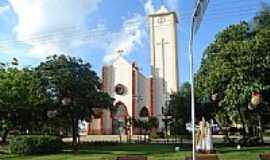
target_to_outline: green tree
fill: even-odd
[[[264,3],[262,5],[262,9],[258,12],[256,16],[254,17],[253,24],[255,30],[259,30],[270,26],[270,6],[268,4]]]
[[[17,130],[22,132],[26,132],[26,130],[30,130],[31,128],[35,128],[34,126],[36,121],[38,110],[38,106],[46,102],[46,98],[38,93],[41,93],[36,86],[37,82],[32,70],[27,68],[19,69],[18,66],[18,62],[15,58],[12,63],[12,65],[6,64],[2,64],[0,71],[0,129],[2,132],[2,141],[5,141],[8,134],[10,130]]]
[[[36,69],[37,75],[38,73],[42,80],[42,84],[46,89],[47,95],[54,103],[56,108],[52,109],[57,111],[57,117],[61,117],[61,118],[66,120],[66,123],[72,124],[73,145],[77,147],[79,139],[79,134],[78,125],[79,121],[89,121],[94,114],[97,108],[112,108],[113,104],[113,100],[108,94],[101,91],[100,89],[101,85],[100,80],[95,72],[91,69],[91,65],[89,63],[85,63],[80,59],[75,58],[62,55],[58,56],[54,56],[48,57],[46,61],[40,64]]]
[[[145,138],[146,141],[146,135],[149,135],[151,130],[154,129],[158,128],[158,119],[155,117],[150,117],[144,120],[140,119],[132,119],[131,122],[133,127],[141,129],[140,130],[140,134],[143,134]]]
[[[251,93],[255,91],[262,94],[269,89],[270,84],[268,80],[270,77],[270,54],[269,50],[270,42],[270,25],[266,22],[270,20],[270,11],[268,7],[264,7],[262,11],[260,11],[254,19],[255,29],[252,28],[253,24],[249,24],[245,22],[241,22],[240,24],[232,25],[217,35],[215,40],[205,51],[201,66],[196,77],[196,93],[201,97],[210,97],[213,95],[219,95],[220,99],[216,105],[218,108],[217,116],[224,121],[228,122],[228,118],[237,123],[241,123],[243,127],[242,134],[243,132],[245,138],[249,132],[248,128],[253,125],[254,116],[250,116],[251,113],[257,114],[262,112],[249,112],[248,107],[251,97]],[[267,95],[263,95],[265,102],[269,101]],[[259,108],[265,108],[265,105],[263,106]]]
[[[170,96],[170,101],[169,106],[166,111],[167,113],[173,117],[171,125],[172,132],[175,134],[187,134],[186,125],[187,122],[188,124],[191,120],[191,99],[190,84],[186,81],[181,87],[179,92]],[[196,108],[195,112],[196,120],[198,121],[202,119],[202,117],[206,118],[208,120],[212,118],[214,111],[214,106],[206,99],[196,96],[195,99],[195,104]]]
[[[190,108],[191,104],[190,97],[191,99],[190,88],[190,84],[188,83],[184,83],[180,89],[180,92],[172,95],[170,97],[169,107],[168,110],[174,112],[171,112],[172,116],[173,116],[174,120],[171,127],[173,130],[172,129],[173,134],[186,134],[187,132],[186,127],[186,123],[189,123],[191,119],[190,118]]]

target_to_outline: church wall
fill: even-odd
[[[119,59],[119,60],[109,66],[107,66],[108,70],[106,74],[107,80],[106,82],[107,86],[106,90],[114,99],[115,97],[115,103],[121,102],[122,103],[127,107],[127,110],[130,117],[132,114],[132,65],[128,63],[123,59]],[[112,113],[108,110],[104,111],[103,128],[103,134],[112,134],[113,132],[113,128],[112,122],[113,124]],[[115,86],[117,85],[120,84],[124,85],[126,89],[126,93],[123,95],[117,95],[115,91]]]
[[[102,134],[101,127],[101,119],[99,118],[95,119],[92,119],[91,123],[88,125],[88,134]]]
[[[133,115],[132,114],[132,75],[132,65],[123,60],[120,60],[113,64],[114,72],[112,75],[114,80],[110,86],[112,87],[113,93],[111,94],[110,95],[116,99],[116,102],[120,102],[119,101],[125,104],[126,105],[129,116]],[[125,86],[126,90],[126,93],[123,95],[118,95],[114,92],[114,88],[117,84],[121,84]]]
[[[154,23],[155,30],[153,33],[156,41],[155,52],[155,66],[158,70],[156,71],[159,73],[159,77],[162,79],[164,78],[167,83],[166,85],[167,85],[166,89],[169,93],[172,91],[176,92],[178,88],[177,75],[178,75],[177,66],[177,53],[176,47],[176,27],[174,21],[175,21],[174,14],[169,14],[171,15],[165,15],[163,18],[167,19],[161,24],[157,24],[158,18],[160,17],[154,17],[155,25]],[[164,40],[163,44],[164,48],[162,48],[162,39],[164,39]]]
[[[104,67],[102,75],[103,79],[103,90],[108,93],[115,99],[115,103],[121,102],[121,104],[125,106],[129,117],[139,118],[139,113],[143,107],[147,107],[151,117],[152,116],[159,118],[159,131],[163,131],[164,125],[162,121],[162,107],[166,107],[166,102],[171,94],[178,91],[178,68],[177,45],[177,23],[178,21],[175,13],[167,11],[165,7],[161,7],[161,9],[155,14],[149,16],[151,59],[151,77],[149,78],[145,77],[139,70],[135,63],[131,64],[129,63],[121,56],[112,63],[111,65]],[[99,122],[95,122],[96,128],[102,130],[103,134],[108,134],[112,133],[112,121],[114,125],[124,120],[122,119],[114,119],[118,116],[112,116],[109,110],[103,112],[103,116]],[[115,92],[115,88],[119,83],[125,87],[125,93],[123,94]]]
[[[150,89],[149,93],[150,103],[149,101],[150,105],[150,110],[151,116],[155,117],[156,116],[155,101],[156,97],[155,99],[155,84],[154,86],[155,81],[153,77],[151,76],[149,79],[149,89]]]
[[[149,16],[150,31],[151,63],[151,70],[153,78],[152,82],[154,93],[153,98],[154,96],[154,102],[156,115],[159,119],[160,129],[164,127],[161,120],[162,116],[162,107],[166,107],[166,102],[169,98],[170,94],[178,91],[178,68],[177,45],[177,31],[176,33],[177,25],[177,18],[175,12],[170,12],[163,7],[154,14]]]
[[[138,92],[138,96],[139,96],[137,100],[138,104],[137,102],[136,118],[138,118],[140,112],[143,107],[147,107],[149,112],[150,112],[151,108],[150,110],[150,83],[149,79],[145,77],[142,73],[138,73],[138,88],[137,86]]]
[[[103,69],[103,76],[102,74],[103,80],[103,91],[107,92],[108,94],[112,95],[114,91],[112,86],[111,88],[112,83],[113,85],[114,79],[113,72],[114,74],[114,68],[111,66],[104,66]]]
[[[150,33],[150,38],[151,60],[151,72],[153,76],[152,79],[152,85],[153,96],[155,100],[155,101],[151,103],[155,106],[152,107],[155,108],[155,115],[158,116],[161,114],[160,105],[158,104],[162,104],[162,100],[160,90],[161,92],[162,88],[158,87],[160,83],[160,80],[158,79],[159,75],[159,70],[161,69],[157,67],[161,64],[158,64],[156,59],[159,58],[157,54],[158,50],[157,51],[156,45],[158,42],[156,36],[156,29],[155,25],[154,25],[157,20],[158,19],[154,17],[150,17],[149,19],[150,29],[149,27]],[[157,98],[158,97],[160,98]]]
[[[164,38],[160,36],[166,34],[166,28],[157,26],[158,17],[150,17],[150,25],[151,53],[151,67],[153,78],[153,85],[155,104],[155,114],[159,120],[160,128],[162,128],[163,121],[162,123],[161,119],[162,113],[162,109],[160,109],[164,106],[165,102],[165,92],[164,94],[165,89],[163,83],[164,85],[164,74],[163,76],[164,70],[164,64],[162,52],[162,38]],[[164,49],[164,53],[166,52]],[[166,41],[165,38],[164,41]]]
[[[103,134],[107,134],[107,135],[112,133],[112,123],[111,114],[110,110],[104,110],[103,113],[103,122],[102,127],[103,125],[103,131],[102,129]]]

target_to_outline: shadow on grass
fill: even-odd
[[[3,155],[8,154],[8,153],[4,151],[0,151],[0,155]]]
[[[5,154],[4,155],[0,155],[0,160],[6,160],[13,159],[19,157],[19,155]]]
[[[170,145],[150,144],[120,144],[122,145],[102,146],[82,145],[78,154],[100,154],[119,155],[149,155],[167,153],[167,154],[171,153],[174,153],[175,151],[175,146],[180,146],[178,145]],[[188,147],[181,147],[181,151],[187,151],[191,149],[187,146]],[[71,148],[70,147],[65,150],[65,153],[73,153]]]
[[[270,147],[245,147],[241,149],[239,150],[238,150],[235,148],[226,148],[218,150],[218,153],[222,154],[226,154],[234,152],[244,152],[257,153],[268,152],[266,151],[270,152]]]

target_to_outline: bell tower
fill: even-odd
[[[155,111],[156,111],[155,115],[161,120],[162,112],[162,107],[166,107],[166,103],[172,93],[178,92],[178,66],[177,43],[177,25],[178,21],[177,16],[175,12],[170,12],[163,4],[156,13],[149,15],[150,38],[151,56],[151,73],[153,77],[154,83]]]

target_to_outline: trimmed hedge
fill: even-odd
[[[61,152],[63,147],[63,143],[60,137],[47,135],[24,135],[22,136],[17,136],[12,139],[9,146],[10,150],[11,153],[28,155],[37,154],[44,154],[57,153]]]

